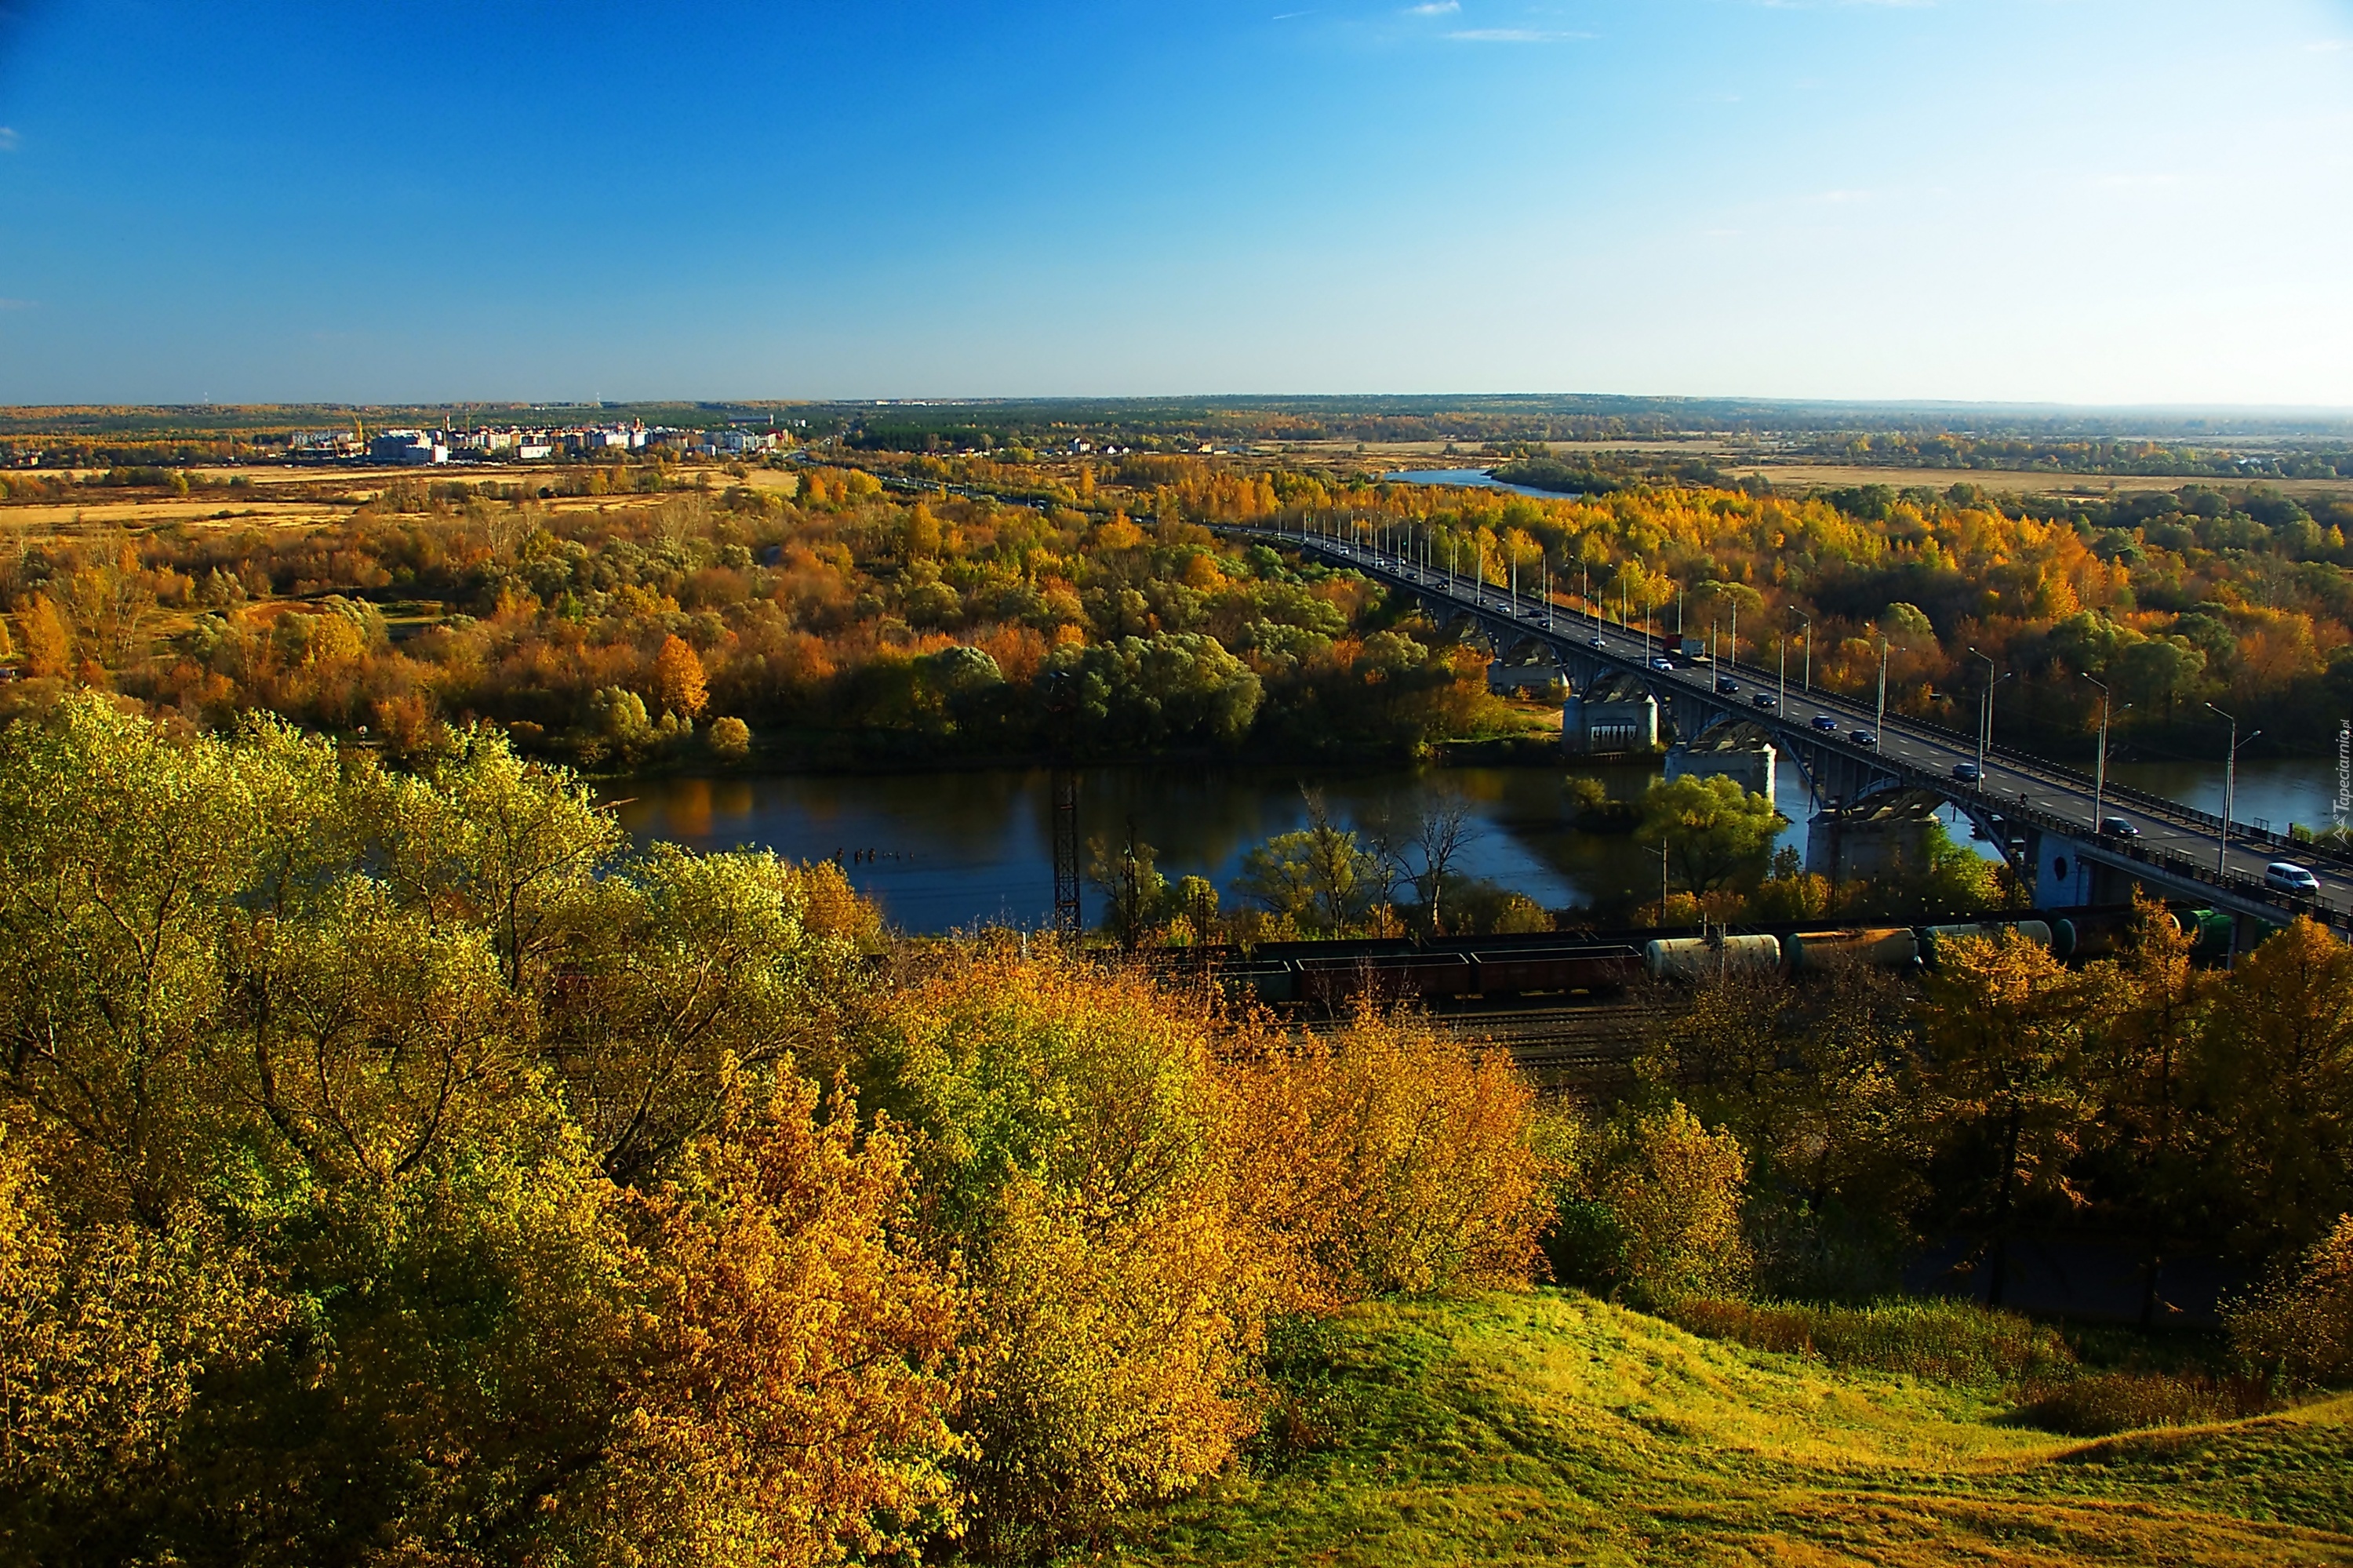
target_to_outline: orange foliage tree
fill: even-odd
[[[691,644],[674,634],[666,637],[656,656],[653,677],[658,706],[691,720],[699,718],[708,704],[707,678],[702,662]]]

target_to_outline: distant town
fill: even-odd
[[[780,427],[697,429],[646,426],[641,420],[565,428],[488,427],[452,429],[391,428],[369,434],[364,427],[296,432],[288,439],[287,461],[305,464],[367,463],[423,466],[536,461],[596,453],[665,450],[682,456],[736,458],[758,455],[793,443],[793,435]]]

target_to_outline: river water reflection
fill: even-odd
[[[616,815],[638,842],[670,840],[700,849],[763,847],[794,859],[842,858],[852,880],[905,929],[934,933],[986,922],[1033,927],[1051,922],[1050,779],[1045,769],[1002,769],[939,774],[804,775],[643,780],[626,786]],[[1460,862],[1465,873],[1521,892],[1555,910],[1654,888],[1657,859],[1626,836],[1584,834],[1570,828],[1569,770],[1535,768],[1303,772],[1281,768],[1208,768],[1195,766],[1094,768],[1082,772],[1081,836],[1115,846],[1130,832],[1155,848],[1163,874],[1208,875],[1230,906],[1242,855],[1260,842],[1306,824],[1303,783],[1320,789],[1335,820],[1365,830],[1387,813],[1402,821],[1434,790],[1454,791],[1469,805],[1475,832]],[[1656,766],[1586,769],[1613,798],[1636,799],[1659,774]],[[1782,809],[1803,816],[1794,796]],[[1801,826],[1784,836],[1801,842]]]
[[[699,849],[765,848],[793,859],[842,858],[852,880],[906,930],[933,933],[988,923],[1036,927],[1050,922],[1050,779],[1044,769],[997,769],[938,774],[797,775],[642,780],[615,789],[617,819],[638,842],[671,840]],[[1175,765],[1090,768],[1082,774],[1082,836],[1115,846],[1130,831],[1155,848],[1164,874],[1209,876],[1231,907],[1242,854],[1256,843],[1306,823],[1303,782],[1321,789],[1336,821],[1364,830],[1386,813],[1404,821],[1432,790],[1457,792],[1470,808],[1476,833],[1461,859],[1465,873],[1524,893],[1556,910],[1602,900],[1651,897],[1658,873],[1655,856],[1624,836],[1583,834],[1570,827],[1569,779],[1588,776],[1615,799],[1636,799],[1660,773],[1652,767],[1326,770]],[[2315,760],[2245,762],[2240,768],[2238,817],[2326,824],[2336,785],[2331,765]],[[2194,764],[2142,764],[2114,768],[2120,780],[2219,810],[2221,768]],[[1794,821],[1780,841],[1802,849],[1808,803],[1793,768],[1778,769],[1777,804]]]
[[[1385,482],[1403,482],[1427,485],[1468,487],[1503,491],[1536,499],[1556,501],[1576,499],[1574,495],[1501,481],[1485,470],[1474,468],[1451,468],[1447,469],[1398,471],[1385,472],[1381,477]]]

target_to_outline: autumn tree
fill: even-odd
[[[1231,1172],[1219,1148],[1220,1101],[1200,1020],[1181,1018],[1145,982],[1053,961],[1024,965],[1002,953],[980,953],[891,1003],[873,1047],[880,1103],[907,1124],[924,1190],[923,1221],[934,1257],[962,1257],[975,1293],[972,1325],[960,1357],[970,1392],[956,1422],[970,1445],[959,1470],[973,1495],[974,1542],[992,1555],[1027,1552],[1086,1529],[1120,1505],[1171,1495],[1223,1465],[1250,1425],[1241,1380],[1264,1313],[1257,1257],[1236,1217]]]
[[[1737,1292],[1748,1287],[1753,1259],[1740,1220],[1748,1171],[1738,1139],[1727,1132],[1711,1131],[1683,1106],[1671,1099],[1653,1106],[1628,1105],[1608,1121],[1595,1126],[1570,1117],[1556,1118],[1549,1139],[1559,1168],[1561,1214],[1558,1231],[1548,1245],[1557,1277],[1613,1295],[1625,1292],[1640,1305],[1664,1306],[1689,1296]]]
[[[2098,1128],[2089,1152],[2108,1206],[2142,1238],[2143,1278],[2140,1320],[2145,1330],[2155,1322],[2160,1269],[2199,1202],[2210,1126],[2200,1096],[2198,1044],[2215,986],[2190,964],[2189,939],[2162,905],[2136,894],[2123,951],[2086,967],[2086,1070],[2101,1103]]]
[[[71,669],[72,642],[64,620],[52,600],[45,594],[35,594],[19,607],[19,623],[26,671],[32,676],[54,678],[67,674]]]
[[[653,675],[654,692],[657,706],[690,720],[700,718],[708,704],[707,678],[702,661],[691,645],[673,633],[665,638],[656,656]]]
[[[1273,1276],[1291,1306],[1324,1308],[1372,1294],[1520,1287],[1537,1265],[1539,1237],[1550,1221],[1550,1196],[1534,1140],[1535,1097],[1505,1055],[1438,1034],[1424,1020],[1385,1016],[1362,1004],[1336,1037],[1251,1038],[1230,1049],[1222,1075],[1229,1089],[1228,1141],[1238,1173],[1237,1200],[1281,1264]]]
[[[1939,943],[1927,985],[1924,1083],[1935,1097],[1948,1155],[1963,1171],[1964,1217],[1980,1237],[1988,1261],[1988,1302],[1999,1307],[2006,1296],[2010,1246],[2024,1203],[2042,1200],[2071,1207],[2080,1200],[2070,1170],[2094,1111],[2081,1060],[2084,1022],[2083,987],[2043,946],[2011,929],[1996,939],[1969,937]]]
[[[2300,916],[2239,962],[2213,1007],[2201,1046],[2200,1077],[2214,1107],[2213,1143],[2205,1157],[2232,1218],[2237,1245],[2255,1257],[2311,1244],[2342,1213],[2353,1210],[2353,951],[2309,918]]]

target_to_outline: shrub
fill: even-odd
[[[751,742],[751,732],[747,724],[740,718],[726,715],[712,722],[708,734],[708,743],[714,755],[728,761],[739,761],[748,755]]]
[[[2150,1426],[2185,1425],[2249,1417],[2277,1406],[2268,1384],[2254,1378],[2221,1378],[2148,1372],[2113,1372],[2074,1378],[2040,1391],[2018,1412],[2018,1419],[2031,1425],[2074,1436],[2095,1436]]]
[[[1256,1248],[1237,1218],[1219,1126],[1222,1106],[1200,1020],[1181,1017],[1143,978],[1104,972],[1060,957],[1027,963],[1002,950],[967,954],[895,1000],[878,1030],[872,1056],[889,1104],[912,1128],[928,1247],[943,1264],[961,1259],[974,1298],[962,1359],[966,1394],[956,1420],[968,1443],[962,1476],[971,1493],[974,1543],[985,1555],[1024,1555],[1088,1531],[1117,1507],[1170,1496],[1223,1465],[1251,1425],[1243,1386],[1263,1319]]]
[[[1627,1297],[1641,1304],[1663,1304],[1689,1296],[1735,1291],[1747,1285],[1753,1261],[1740,1224],[1746,1168],[1738,1142],[1730,1133],[1711,1133],[1681,1103],[1670,1102],[1662,1108],[1627,1112],[1599,1130],[1567,1125],[1560,1130],[1560,1224],[1550,1256],[1561,1282]]]
[[[1668,1304],[1662,1315],[1693,1332],[1769,1351],[1814,1357],[1831,1366],[1874,1369],[1962,1385],[2052,1384],[2073,1371],[2075,1356],[2060,1334],[2014,1313],[1987,1309],[1969,1303],[1941,1299],[1894,1300],[1864,1307],[1838,1307],[1795,1303],[1762,1303],[1716,1297],[1693,1297]]]
[[[1525,1286],[1540,1256],[1538,1240],[1549,1218],[1542,1162],[1533,1146],[1533,1094],[1502,1051],[1483,1051],[1439,1035],[1423,1021],[1365,1009],[1331,1042],[1312,1037],[1265,1044],[1226,1066],[1240,1201],[1285,1258],[1279,1277],[1293,1307],[1324,1307],[1373,1294]]]
[[[2339,1217],[2332,1232],[2257,1294],[2226,1311],[2225,1323],[2234,1350],[2251,1367],[2278,1373],[2295,1383],[2336,1383],[2353,1379],[2353,1213]]]

